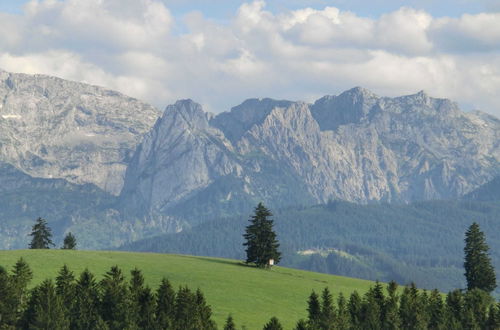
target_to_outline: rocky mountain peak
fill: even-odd
[[[156,108],[120,93],[99,87],[44,75],[15,74],[3,72],[0,77],[0,159],[12,165],[33,177],[46,178],[60,178],[76,184],[92,183],[105,190],[117,195],[123,186],[123,176],[129,159],[143,135],[150,130],[160,113]]]
[[[223,112],[214,117],[210,122],[211,125],[220,129],[230,141],[235,142],[239,140],[252,126],[262,123],[266,117],[270,114],[273,109],[278,108],[285,108],[291,105],[294,102],[283,100],[276,100],[268,98],[260,99],[255,98],[251,99],[247,99],[241,104],[232,108],[229,112]]]
[[[174,105],[167,106],[164,112],[163,119],[158,122],[162,123],[166,123],[170,125],[172,124],[171,121],[175,121],[175,126],[180,127],[188,127],[200,129],[204,129],[208,128],[208,115],[203,109],[201,105],[197,103],[190,99],[186,99],[177,101]]]
[[[336,130],[339,126],[354,123],[358,123],[365,119],[379,99],[377,95],[366,89],[359,87],[355,87],[336,96],[326,96],[318,100],[312,105],[311,110],[314,117],[318,122],[322,130]]]

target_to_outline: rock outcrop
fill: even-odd
[[[154,107],[116,92],[102,88],[43,75],[12,74],[0,70],[0,160],[13,165],[31,176],[41,178],[60,178],[76,184],[91,183],[115,195],[119,194],[123,185],[123,178],[127,164],[143,135],[149,131],[160,114]]]
[[[147,212],[153,211],[165,214],[190,214],[196,209],[196,217],[200,217],[203,209],[223,208],[232,212],[244,210],[257,201],[263,201],[275,207],[283,207],[301,204],[322,203],[335,199],[364,203],[379,201],[398,202],[459,197],[481,185],[500,173],[500,121],[495,117],[478,112],[464,113],[450,100],[432,98],[423,92],[395,98],[380,97],[362,88],[355,88],[336,96],[325,96],[311,105],[299,102],[250,99],[228,112],[214,116],[203,112],[201,106],[189,100],[181,101],[167,108],[164,114],[138,148],[127,172],[122,198],[126,204]]]

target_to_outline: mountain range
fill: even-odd
[[[12,74],[0,70],[0,155],[1,171],[0,204],[5,206],[0,211],[0,245],[6,249],[26,245],[30,219],[37,213],[52,222],[57,238],[69,230],[80,231],[82,247],[102,248],[163,232],[177,232],[218,217],[249,213],[260,200],[272,209],[314,205],[336,200],[365,204],[385,202],[402,203],[424,200],[461,198],[500,174],[500,119],[482,112],[463,112],[451,100],[434,98],[423,92],[394,98],[380,97],[365,89],[357,87],[335,96],[326,96],[312,103],[268,99],[250,99],[226,112],[215,114],[205,112],[200,105],[191,100],[181,100],[161,111],[146,103],[103,88],[42,75]]]

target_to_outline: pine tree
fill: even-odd
[[[473,289],[466,292],[464,299],[465,315],[473,315],[473,321],[469,324],[474,325],[478,328],[482,329],[486,328],[488,317],[488,310],[493,301],[490,295],[482,290],[478,289]]]
[[[98,285],[93,274],[86,268],[81,274],[76,284],[76,292],[78,293],[75,297],[75,301],[73,305],[71,316],[71,329],[79,330],[96,329],[107,329],[106,325],[102,319],[99,312],[100,301]]]
[[[362,329],[362,300],[360,296],[357,291],[354,291],[351,295],[349,300],[348,307],[349,312],[350,316],[350,322],[352,329],[353,329],[357,330]]]
[[[196,297],[191,291],[188,287],[180,287],[176,295],[175,308],[174,325],[173,329],[179,330],[188,329],[197,329],[199,324],[199,319],[198,315]]]
[[[236,326],[233,319],[232,315],[229,315],[226,320],[223,330],[236,330]]]
[[[272,317],[268,323],[264,326],[263,330],[283,330],[283,328],[281,324],[277,318],[276,317]]]
[[[200,329],[211,330],[215,330],[216,328],[215,322],[211,320],[212,310],[211,312],[211,307],[207,304],[204,296],[200,289],[197,289],[196,294],[196,299],[197,311],[200,322]]]
[[[280,262],[281,254],[278,250],[279,244],[276,238],[276,234],[273,230],[273,220],[269,219],[272,215],[270,211],[260,202],[255,209],[255,213],[250,220],[251,224],[246,227],[246,233],[243,235],[246,241],[243,245],[247,246],[246,253],[247,254],[246,263],[254,263],[259,267],[264,267],[268,266],[271,259],[276,263]]]
[[[400,311],[401,327],[405,329],[426,329],[426,324],[424,316],[425,308],[426,307],[421,304],[422,300],[414,283],[411,283],[411,285],[406,287],[405,288],[401,297],[400,302]]]
[[[463,323],[464,311],[464,300],[461,291],[457,289],[458,290],[451,291],[447,294],[446,301],[446,329],[459,329]]]
[[[7,272],[4,268],[0,266],[0,329],[5,329],[14,328],[18,316],[17,311],[17,299],[15,290],[11,280]]]
[[[380,320],[381,318],[381,310],[379,304],[376,299],[374,294],[373,287],[365,295],[362,302],[361,308],[361,312],[362,328],[365,329],[371,329],[373,330],[382,329],[382,325]]]
[[[297,323],[294,329],[295,330],[310,330],[310,328],[308,326],[307,321],[303,320],[305,319],[300,319]]]
[[[76,250],[77,243],[76,242],[76,237],[70,232],[64,237],[62,249],[75,250]]]
[[[64,307],[67,311],[71,311],[73,304],[75,300],[75,292],[76,294],[75,285],[75,278],[73,272],[68,269],[67,265],[63,265],[58,274],[56,278],[56,294],[60,297]]]
[[[320,325],[321,329],[329,330],[334,328],[335,322],[335,314],[336,312],[334,307],[333,298],[328,288],[326,286],[322,293],[321,313],[320,318]]]
[[[464,249],[465,255],[464,267],[468,290],[476,288],[489,292],[493,291],[496,287],[496,279],[495,272],[488,253],[489,248],[486,243],[484,233],[480,231],[479,225],[474,222],[468,229],[465,235],[465,245]]]
[[[437,289],[436,289],[431,292],[429,298],[428,311],[429,319],[429,323],[428,328],[431,330],[438,330],[445,329],[445,313],[443,301],[441,295]]]
[[[48,226],[47,221],[40,217],[36,220],[35,226],[34,224],[30,236],[32,236],[32,240],[29,246],[30,249],[49,249],[51,245],[55,246],[51,239],[52,235],[51,230]]]
[[[168,329],[172,328],[173,322],[175,315],[175,307],[176,295],[170,283],[167,279],[163,278],[157,291],[156,296],[156,321],[160,329]]]
[[[25,308],[27,297],[28,285],[33,278],[33,274],[29,266],[22,257],[18,259],[12,270],[11,280],[11,284],[15,294],[16,298],[16,310],[19,311],[23,310]]]
[[[54,286],[52,280],[46,280],[40,284],[36,290],[36,294],[32,296],[33,302],[29,302],[33,307],[33,314],[29,326],[30,329],[39,329],[64,330],[69,328],[69,321],[65,313],[61,300],[57,294]]]
[[[347,306],[347,302],[343,294],[341,293],[340,292],[337,301],[337,306],[336,325],[336,329],[341,330],[347,330],[350,328],[349,315],[349,314]]]
[[[131,276],[129,286],[129,296],[130,300],[129,313],[129,319],[135,323],[139,323],[141,318],[140,309],[141,309],[140,304],[140,300],[145,289],[144,286],[144,278],[141,271],[136,268],[131,271]]]
[[[147,287],[142,290],[138,299],[139,313],[139,318],[136,322],[140,330],[141,329],[155,329],[157,325],[155,317],[155,298],[149,287]]]
[[[307,307],[308,315],[308,326],[312,329],[314,329],[319,328],[321,321],[321,306],[318,295],[313,291],[309,297],[308,302],[308,309]]]
[[[491,330],[496,330],[500,329],[500,303],[496,303],[498,304],[492,304],[490,307],[488,315],[488,320],[486,329]]]
[[[130,324],[130,319],[128,309],[128,293],[126,284],[121,270],[117,266],[113,266],[105,275],[100,284],[102,291],[101,312],[101,316],[111,330],[119,330],[127,328]]]
[[[384,305],[383,312],[383,328],[389,330],[395,330],[400,328],[399,307],[399,297],[397,291],[398,286],[396,282],[392,281],[387,285],[387,291],[388,295]]]

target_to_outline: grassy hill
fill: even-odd
[[[136,267],[143,271],[147,283],[155,290],[163,277],[168,278],[174,286],[187,285],[193,289],[200,288],[206,296],[208,302],[212,307],[214,319],[221,328],[225,319],[231,312],[239,328],[244,325],[249,329],[260,329],[273,316],[278,317],[286,329],[292,328],[297,320],[306,316],[307,298],[313,289],[318,292],[327,286],[335,295],[342,291],[346,296],[355,290],[363,294],[373,283],[369,281],[278,267],[268,271],[245,266],[240,261],[225,259],[150,253],[139,253],[100,251],[34,250],[12,250],[10,251],[0,251],[0,265],[10,270],[18,258],[22,257],[27,261],[34,272],[33,286],[46,278],[54,278],[62,265],[66,264],[77,274],[87,268],[100,278],[112,265],[117,265],[128,275],[130,270]]]

